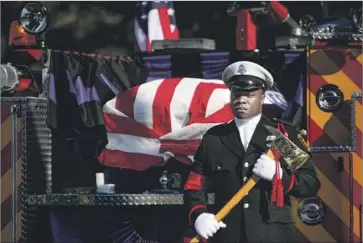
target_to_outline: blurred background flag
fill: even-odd
[[[152,40],[172,40],[179,39],[179,31],[176,25],[175,14],[172,1],[143,1],[141,2],[137,2],[137,9],[134,24],[134,33],[136,45],[136,50],[143,52],[152,51],[151,44]]]
[[[304,78],[301,74],[298,84],[294,97],[288,103],[283,116],[284,119],[292,121],[293,124],[299,127],[303,124],[303,120],[302,122],[303,117],[304,103],[304,86],[303,82]]]

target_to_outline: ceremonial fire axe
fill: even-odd
[[[271,146],[266,155],[273,160],[274,158],[271,148],[275,149],[281,156],[286,164],[292,172],[297,170],[309,160],[309,155],[306,153],[290,140],[286,137],[278,130],[270,126],[264,125],[264,126],[270,133],[276,137],[271,143]],[[253,175],[225,205],[219,211],[215,216],[215,218],[218,222],[224,219],[229,213],[248,193],[257,183],[260,179],[260,177]],[[196,236],[188,243],[198,243],[202,237]]]

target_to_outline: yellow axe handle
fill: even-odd
[[[215,218],[218,222],[224,219],[235,206],[242,200],[244,196],[246,196],[249,191],[254,187],[259,180],[261,178],[257,177],[259,176],[253,175],[241,189],[223,206],[215,216]],[[199,243],[201,239],[201,237],[200,236],[196,236],[188,243]],[[272,149],[269,149],[267,155],[269,158],[274,159],[274,156],[271,150]]]

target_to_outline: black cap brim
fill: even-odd
[[[259,85],[244,85],[246,86],[238,85],[232,85],[228,88],[232,91],[255,91],[261,89],[263,88]]]
[[[230,79],[228,83],[228,88],[229,86],[230,90],[240,90],[251,91],[260,89],[265,90],[266,87],[264,82],[263,80],[253,76],[242,75],[240,76],[235,76]]]

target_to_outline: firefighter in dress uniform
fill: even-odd
[[[264,242],[295,242],[295,226],[291,208],[290,196],[300,198],[315,197],[320,187],[320,183],[311,157],[299,170],[292,173],[284,164],[267,157],[266,152],[273,138],[262,125],[274,126],[278,129],[305,152],[309,153],[304,140],[299,137],[297,129],[285,122],[275,119],[269,119],[261,114],[266,90],[273,86],[273,77],[266,69],[256,63],[245,61],[241,61],[229,65],[222,74],[222,78],[231,91],[231,106],[235,118],[228,123],[217,125],[206,132],[194,157],[194,161],[184,190],[184,201],[189,211],[189,219],[198,234],[209,242],[227,243]],[[223,221],[218,222],[214,219],[215,215],[233,196],[254,173],[262,179],[256,185],[228,215]],[[215,195],[215,202],[212,209],[207,207],[205,194],[207,186]]]

